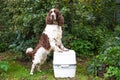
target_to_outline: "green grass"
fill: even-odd
[[[2,79],[7,80],[54,80],[53,74],[53,70],[51,68],[46,70],[42,70],[42,72],[39,72],[35,70],[34,75],[31,76],[29,73],[30,72],[30,68],[28,69],[24,66],[20,64],[18,63],[20,62],[10,61],[9,60],[9,65],[10,65],[9,69],[6,73],[4,72],[1,76],[0,80]]]
[[[15,56],[13,57],[11,57],[11,55],[7,53],[8,54],[2,54],[5,55],[1,57],[5,59],[3,60],[7,60],[9,64],[9,68],[7,72],[4,72],[0,73],[0,80],[56,80],[54,77],[53,69],[52,65],[52,61],[48,62],[46,62],[46,63],[42,65],[42,72],[37,72],[39,71],[35,70],[34,75],[30,76],[32,75],[29,74],[31,66],[31,62],[26,62],[16,61],[16,54],[11,54]],[[77,65],[76,74],[75,79],[71,79],[74,80],[94,80],[92,79],[93,77],[87,73],[87,63],[83,64],[81,64],[78,60]],[[62,80],[69,80],[67,79],[59,79]],[[99,79],[93,79],[96,80],[101,80]],[[4,58],[5,57],[7,58]],[[25,64],[22,64],[23,63]]]

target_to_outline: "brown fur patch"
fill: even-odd
[[[43,33],[41,37],[41,40],[40,40],[42,47],[43,47],[47,50],[49,50],[51,46],[50,47],[49,39],[47,35]]]
[[[28,54],[31,54],[32,58],[33,59],[34,59],[34,55],[40,47],[43,47],[47,50],[49,50],[51,46],[50,45],[48,36],[44,33],[41,35],[40,41],[39,39],[39,42],[34,50],[30,53]]]

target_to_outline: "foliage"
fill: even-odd
[[[9,46],[5,43],[1,43],[0,46],[0,52],[3,52],[7,50],[7,46]]]
[[[115,77],[116,80],[119,80],[120,76],[119,75],[120,70],[119,72],[120,66],[120,45],[119,41],[120,43],[120,39],[119,37],[120,35],[116,35],[116,33],[119,34],[118,30],[119,32],[119,27],[118,25],[115,29],[115,31],[113,35],[113,36],[110,37],[105,43],[101,49],[100,52],[101,50],[100,54],[95,57],[93,62],[91,63],[93,64],[89,63],[92,64],[88,67],[89,71],[90,71],[95,75],[97,75],[98,71],[101,70],[102,70],[102,65],[105,64],[106,66],[104,71],[106,72],[105,75],[106,78],[113,77]],[[114,36],[115,35],[115,38]]]
[[[10,31],[6,31],[6,28],[5,28],[1,30],[0,31],[0,39],[1,37],[0,42],[0,52],[3,52],[9,50],[9,48],[8,48],[10,44],[14,41],[16,37],[15,33]]]
[[[82,56],[88,57],[89,54],[89,56],[92,55],[90,52],[92,50],[93,46],[90,42],[82,40],[75,40],[71,43],[70,44],[71,48],[75,50],[77,54],[77,56],[84,55]]]
[[[117,79],[115,80],[119,80],[120,78],[120,74],[119,76],[120,72],[120,69],[118,67],[110,66],[107,68],[107,72],[105,73],[105,77],[108,78],[109,77],[113,77],[113,76]]]
[[[9,68],[9,65],[7,61],[0,61],[0,74],[3,72],[7,72]]]
[[[98,51],[99,53],[101,47],[104,43],[104,42],[106,39],[111,33],[107,28],[104,27],[106,26],[99,25],[95,27],[89,26],[90,25],[86,26],[82,24],[79,24],[79,26],[77,26],[74,28],[74,32],[73,32],[72,36],[70,35],[65,35],[62,37],[66,38],[66,41],[64,40],[66,44],[70,46],[70,48],[74,49],[77,53],[78,56],[82,55],[87,57],[88,56],[98,54]],[[67,36],[71,36],[69,37]],[[79,30],[81,31],[78,31]]]
[[[83,54],[85,56],[90,56],[88,55],[98,54],[101,47],[101,46],[105,40],[104,38],[109,35],[109,32],[113,32],[110,30],[113,30],[115,22],[113,21],[115,4],[112,0],[104,1],[106,0],[86,0],[82,1],[78,0],[61,0],[57,1],[53,0],[45,1],[47,0],[42,1],[38,0],[31,1],[33,0],[1,0],[0,3],[0,11],[1,9],[0,16],[0,22],[1,24],[4,28],[4,30],[0,30],[2,40],[0,40],[0,51],[12,50],[15,51],[25,52],[26,48],[29,47],[35,47],[43,30],[45,26],[45,18],[48,12],[52,7],[56,7],[59,8],[65,19],[65,24],[63,27],[63,43],[69,48],[75,49],[77,53],[78,56]],[[1,43],[5,42],[5,44]]]
[[[93,26],[97,25],[101,24],[101,23],[107,26],[112,28],[112,26],[108,26],[112,24],[110,23],[114,23],[113,18],[115,16],[111,16],[114,14],[115,5],[114,1],[110,0],[104,1],[106,0],[87,0],[81,3],[80,1],[79,4],[76,8],[77,8],[77,15],[77,16],[76,16],[78,19],[79,17],[77,17],[78,16],[79,14],[80,16],[80,22],[81,21],[85,24],[86,24],[95,25]]]

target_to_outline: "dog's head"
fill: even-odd
[[[64,23],[64,19],[62,15],[60,13],[59,9],[54,8],[50,10],[46,18],[46,24],[59,24],[57,25],[62,26]]]

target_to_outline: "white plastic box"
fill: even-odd
[[[58,52],[54,52],[53,61],[54,74],[55,78],[67,78],[67,77],[71,78],[75,77],[76,69],[76,55],[74,50],[68,50],[70,51]]]

